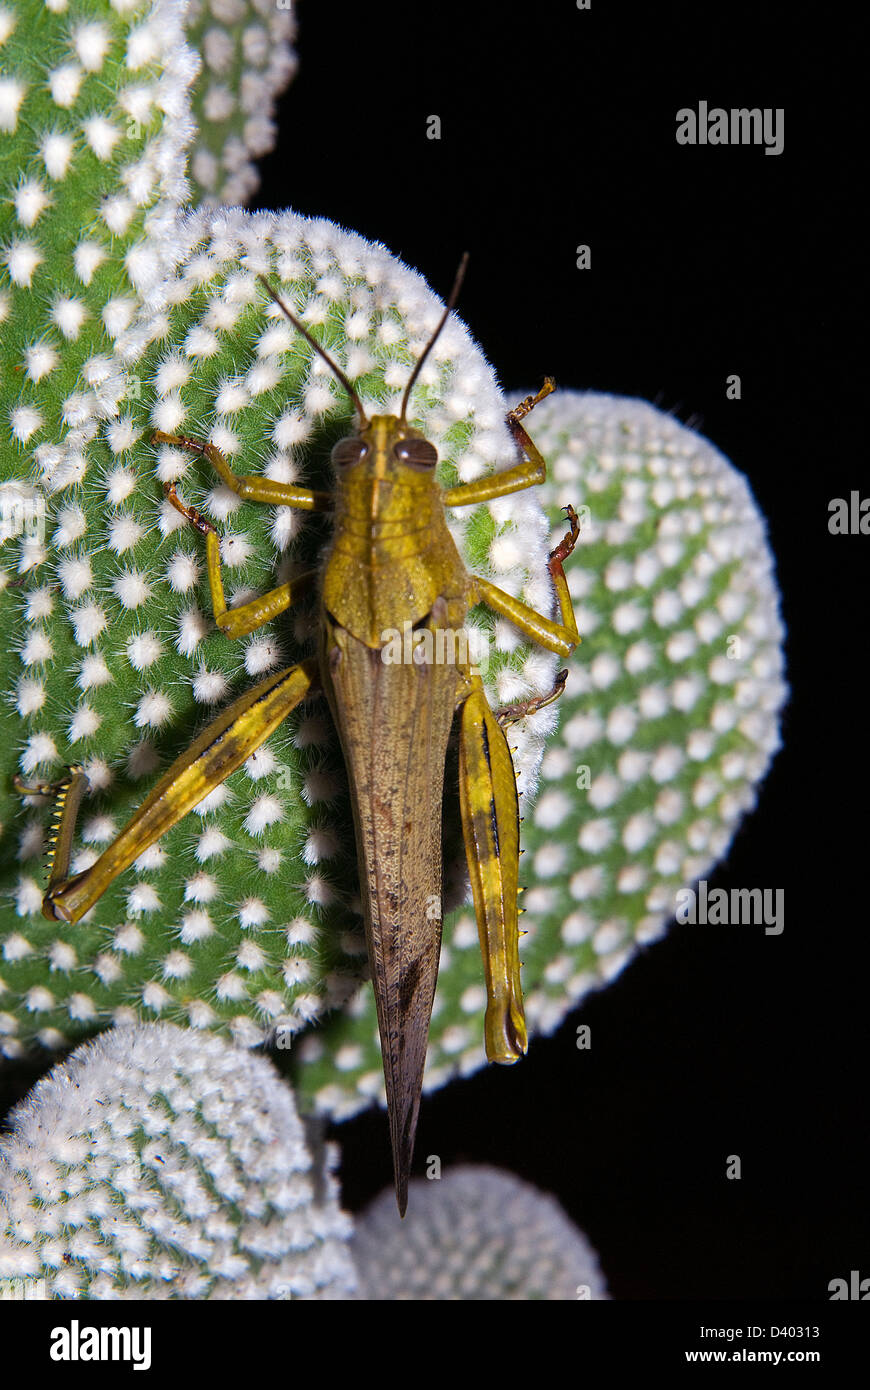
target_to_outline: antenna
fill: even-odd
[[[440,334],[449,315],[458,299],[470,254],[466,251],[462,257],[449,298],[443,313],[428,343],[417,361],[410,378],[406,386],[402,400],[400,418],[403,424],[405,421],[407,407],[411,391],[429,354]]]
[[[263,274],[258,273],[257,277],[262,283],[268,294],[294,326],[330,368],[349,396],[359,416],[361,426],[365,426],[368,422],[361,402],[348,378],[299,320],[287,307],[279,297]]]

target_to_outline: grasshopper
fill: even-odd
[[[519,812],[516,773],[503,727],[559,697],[568,673],[561,671],[551,692],[493,713],[479,674],[455,643],[471,606],[482,602],[545,648],[567,658],[580,641],[563,568],[580,532],[576,512],[566,507],[570,530],[548,559],[561,619],[555,622],[465,568],[446,523],[445,509],[476,504],[543,483],[547,468],[521,421],[555,387],[551,378],[506,417],[522,461],[504,472],[443,490],[436,479],[437,450],[406,418],[413,386],[457,299],[465,266],[464,258],[449,301],[403,392],[400,415],[368,415],[349,380],[260,275],[267,293],[334,373],[354,405],[358,427],[332,450],[335,484],[332,494],[254,476],[237,476],[215,445],[157,431],[152,440],[201,454],[241,499],[332,514],[334,536],[323,565],[233,609],[225,603],[218,535],[213,525],[165,483],[168,500],[204,538],[208,581],[216,626],[230,638],[245,636],[292,607],[303,593],[320,586],[318,655],[267,677],[229,705],[172,764],[115,840],[89,868],[68,877],[76,813],[86,789],[86,774],[74,767],[59,787],[54,858],[42,908],[45,917],[75,923],[136,858],[249,758],[298,704],[319,692],[326,695],[340,739],[349,777],[365,915],[366,938],[381,1040],[397,1202],[404,1216],[441,942],[441,913],[430,908],[442,900],[441,816],[445,760],[454,717],[458,715],[460,810],[486,981],[485,1046],[489,1061],[512,1064],[527,1050],[518,947]],[[385,660],[387,634],[411,630],[413,660]],[[420,660],[427,636],[437,658]]]

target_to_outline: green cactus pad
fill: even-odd
[[[48,489],[84,473],[85,452],[101,421],[113,416],[128,384],[112,347],[134,318],[142,295],[154,287],[174,258],[171,224],[189,189],[184,174],[184,151],[193,133],[189,89],[199,61],[183,37],[183,5],[174,0],[110,4],[107,0],[3,0],[0,10],[0,231],[3,253],[0,275],[0,481],[36,475]],[[39,542],[33,538],[17,558],[21,573],[40,558]]]
[[[271,150],[275,141],[274,100],[291,80],[296,69],[296,56],[291,46],[296,26],[292,0],[192,0],[185,16],[188,41],[202,56],[202,66],[193,91],[193,111],[198,125],[190,152],[192,202],[205,206],[245,204],[260,184],[255,160]]]

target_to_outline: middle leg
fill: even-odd
[[[206,565],[215,623],[231,639],[245,636],[273,619],[293,605],[302,595],[310,590],[317,577],[317,570],[305,571],[293,579],[234,609],[227,608],[221,571],[220,544],[215,527],[194,507],[186,505],[178,495],[174,483],[165,483],[164,490],[168,500],[206,539]]]
[[[557,595],[561,621],[555,622],[491,583],[483,577],[473,575],[471,602],[482,601],[500,615],[506,617],[528,637],[547,649],[565,657],[570,656],[580,640],[563,566],[563,562],[573,550],[580,532],[579,521],[573,507],[567,506],[565,510],[568,517],[570,529],[558,546],[549,554],[548,565]]]

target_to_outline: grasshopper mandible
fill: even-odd
[[[550,378],[506,417],[522,461],[506,471],[442,490],[436,478],[437,449],[406,419],[411,390],[457,299],[465,267],[464,258],[445,311],[406,384],[399,415],[367,415],[350,381],[285,305],[262,274],[258,277],[275,303],[335,373],[358,413],[357,428],[331,451],[336,483],[332,494],[233,472],[216,446],[156,431],[152,440],[202,454],[241,499],[333,514],[333,540],[323,565],[231,610],[225,604],[218,533],[168,482],[164,488],[172,505],[204,536],[209,587],[216,626],[230,638],[245,636],[290,608],[303,593],[320,586],[318,655],[268,677],[231,703],[169,768],[117,838],[88,869],[68,877],[75,817],[86,788],[85,773],[75,767],[60,785],[55,852],[42,910],[46,917],[75,923],[138,856],[250,757],[298,704],[321,690],[329,703],[346,760],[354,817],[367,942],[382,1049],[397,1201],[404,1215],[441,942],[441,914],[429,910],[442,896],[441,814],[445,759],[454,716],[458,714],[461,819],[486,978],[485,1044],[488,1060],[512,1064],[527,1050],[518,944],[519,809],[515,770],[503,727],[559,697],[568,673],[560,672],[552,692],[493,713],[479,675],[455,640],[471,607],[482,602],[545,648],[567,658],[580,641],[563,568],[580,532],[575,511],[566,507],[570,530],[548,559],[560,614],[555,622],[465,568],[446,523],[445,508],[478,504],[544,482],[547,467],[523,426],[522,419],[555,386]],[[411,661],[385,661],[386,635],[411,628],[416,646]],[[426,633],[436,652],[443,658],[419,660]]]

